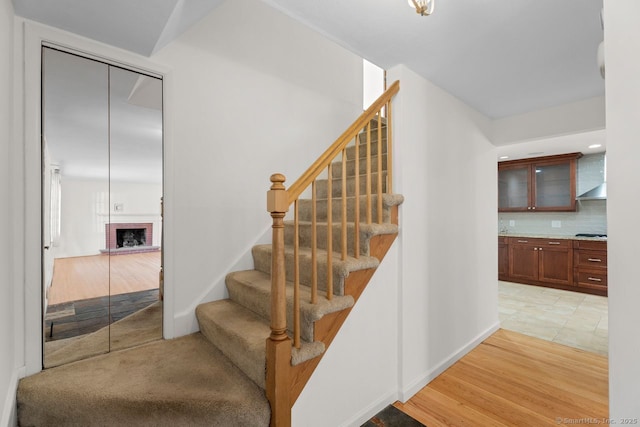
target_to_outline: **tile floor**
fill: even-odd
[[[499,281],[499,316],[502,328],[604,355],[608,355],[608,305],[607,298],[599,296],[535,286]]]

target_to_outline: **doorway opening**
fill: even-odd
[[[163,122],[162,81],[160,77],[135,71],[49,46],[42,46],[42,211],[43,366],[47,368],[162,338],[162,272]]]

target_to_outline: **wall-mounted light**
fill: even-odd
[[[416,12],[422,16],[427,16],[433,13],[435,4],[435,0],[408,0],[409,7],[415,8]]]

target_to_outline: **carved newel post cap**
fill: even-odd
[[[283,183],[284,183],[286,179],[284,175],[279,173],[278,173],[271,175],[270,180],[273,184],[272,183],[271,189],[284,189],[284,187]]]

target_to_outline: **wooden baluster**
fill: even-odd
[[[372,215],[371,192],[371,134],[370,130],[371,126],[370,121],[367,125],[366,146],[366,216],[367,224],[372,224]]]
[[[393,189],[392,180],[393,176],[392,165],[393,165],[392,158],[392,152],[393,154],[392,145],[392,102],[388,100],[387,107],[387,187],[386,192],[389,194],[393,194]]]
[[[273,218],[272,233],[271,295],[271,319],[270,324],[271,332],[266,341],[266,394],[271,406],[271,425],[291,426],[290,387],[289,381],[291,353],[291,342],[286,333],[286,304],[284,238],[284,217],[288,209],[288,197],[284,186],[285,178],[283,174],[275,174],[271,176],[272,187],[267,193],[267,209]]]
[[[299,290],[300,286],[299,267],[299,224],[298,199],[294,203],[294,290],[293,313],[293,319],[294,345],[298,350],[300,347],[300,309]]]
[[[326,273],[327,277],[326,296],[331,301],[333,293],[333,281],[332,258],[333,247],[332,236],[332,178],[332,165],[330,161],[328,168],[328,175],[329,177],[327,185],[327,250],[327,260]]]
[[[316,179],[312,183],[312,211],[311,250],[312,275],[311,296],[311,303],[314,304],[317,302],[317,276],[318,278],[317,269],[317,212]]]
[[[354,257],[359,259],[360,251],[359,240],[360,233],[360,229],[359,225],[360,221],[360,207],[359,203],[360,189],[359,156],[359,150],[360,138],[356,134],[355,143],[355,159],[354,163],[355,171],[355,182],[354,205]]]
[[[341,243],[341,259],[346,261],[347,255],[347,185],[346,170],[347,172],[346,163],[346,149],[343,149],[342,154],[342,197],[342,202]]]
[[[378,115],[377,138],[377,205],[377,220],[378,224],[382,224],[382,120],[381,113],[379,110]]]

